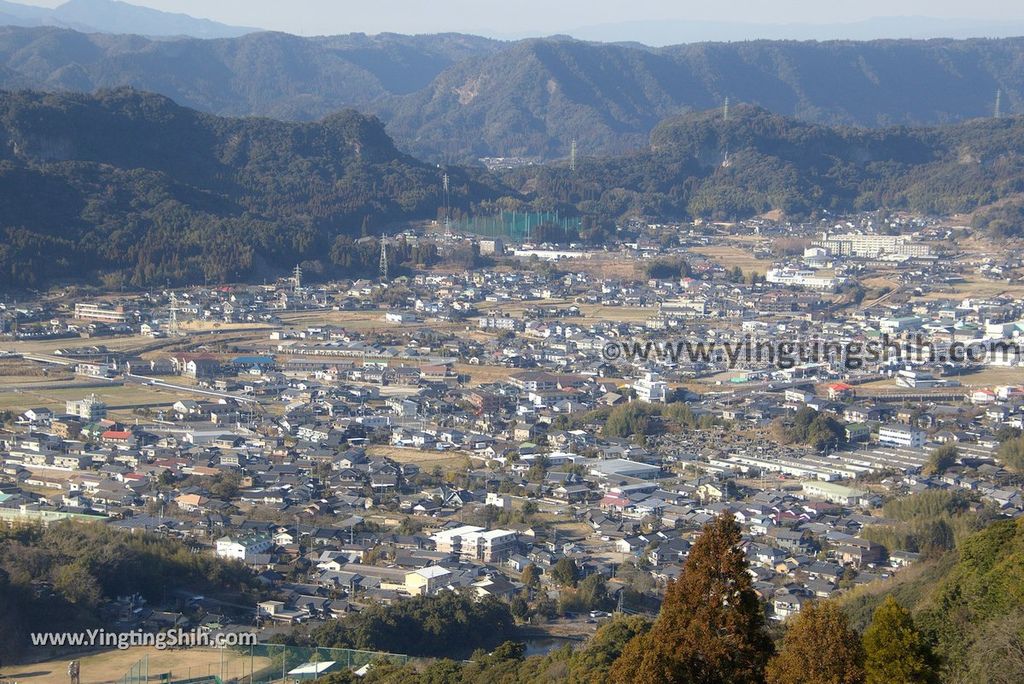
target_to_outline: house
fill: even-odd
[[[405,574],[405,590],[412,595],[432,595],[445,586],[450,582],[452,574],[450,570],[437,566],[428,566]]]
[[[853,397],[855,392],[854,387],[846,383],[838,382],[829,385],[827,389],[828,397],[831,401],[841,401],[845,399]]]

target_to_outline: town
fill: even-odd
[[[197,552],[244,564],[260,584],[262,595],[246,608],[180,595],[152,605],[138,596],[122,596],[111,607],[121,629],[163,630],[188,626],[280,633],[294,625],[322,624],[369,606],[461,588],[506,602],[534,635],[589,635],[611,612],[655,613],[666,583],[677,578],[697,533],[715,516],[730,511],[741,525],[749,571],[771,621],[783,621],[809,602],[886,580],[951,543],[911,532],[896,503],[924,496],[987,520],[1024,514],[1020,461],[1005,455],[1024,427],[1024,370],[1012,344],[1024,330],[1024,292],[1019,255],[965,248],[972,231],[949,221],[904,215],[864,214],[801,224],[759,219],[735,224],[622,225],[617,243],[598,250],[461,234],[434,225],[415,227],[379,241],[382,274],[376,279],[324,283],[303,273],[269,284],[185,288],[131,295],[65,290],[2,305],[0,520],[10,525],[82,521],[176,538]],[[684,340],[723,344],[754,338],[797,343],[814,338],[846,352],[784,365],[777,360],[628,353]],[[398,243],[476,255],[476,267],[397,270],[387,252]],[[851,348],[885,336],[924,354],[851,361]],[[998,341],[1006,353],[955,363],[939,352],[957,343],[991,350]],[[570,591],[591,576],[597,592]]]

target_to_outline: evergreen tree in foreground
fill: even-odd
[[[861,684],[865,681],[864,662],[865,658],[859,635],[849,625],[846,615],[832,602],[806,604],[787,629],[780,653],[769,662],[766,673],[766,681],[770,684]]]
[[[662,684],[676,682],[691,684],[710,684],[722,682],[737,684],[763,681],[765,664],[772,652],[772,644],[766,632],[761,604],[753,589],[744,554],[740,546],[740,528],[731,514],[725,514],[706,526],[691,550],[678,581],[669,585],[658,618],[650,631],[631,640],[613,666],[610,675],[610,681],[634,684]]]
[[[935,659],[925,638],[916,627],[908,610],[899,605],[890,595],[874,612],[871,623],[865,631],[863,642],[866,655],[865,667],[868,684],[913,684],[934,682],[938,680]]]

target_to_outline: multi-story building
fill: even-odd
[[[246,561],[255,555],[265,553],[273,546],[273,540],[269,535],[261,534],[254,534],[242,537],[225,536],[216,541],[216,555],[219,557],[234,560]]]
[[[925,433],[919,429],[908,426],[892,425],[882,426],[879,430],[879,443],[886,445],[910,448],[919,448],[924,446],[925,440]]]
[[[668,387],[667,383],[658,379],[658,373],[646,372],[644,377],[636,381],[633,386],[639,400],[651,403],[664,403],[667,399]]]
[[[127,320],[127,315],[122,305],[114,307],[105,304],[91,303],[75,303],[75,318],[82,320],[90,320],[109,323],[125,323]]]
[[[505,559],[514,551],[517,535],[515,531],[498,529],[490,530],[475,526],[467,525],[439,532],[432,536],[437,551],[454,554],[463,558],[489,562],[497,562]]]
[[[70,400],[66,402],[65,409],[67,414],[78,417],[87,422],[93,422],[105,418],[107,414],[107,405],[96,397],[96,395],[92,395],[80,400]]]
[[[925,257],[931,254],[930,246],[926,244],[913,242],[908,236],[898,235],[864,234],[851,233],[843,234],[835,234],[823,233],[820,240],[814,241],[814,245],[828,250],[836,256],[876,257],[883,254],[889,254],[912,257]]]
[[[774,284],[806,287],[817,290],[829,291],[834,290],[846,280],[844,278],[817,276],[815,271],[806,269],[780,268],[772,268],[766,272],[766,281]]]

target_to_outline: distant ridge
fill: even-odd
[[[231,26],[206,19],[195,18],[185,14],[165,12],[114,0],[70,0],[53,9],[32,6],[0,0],[0,24],[31,27],[54,26],[73,29],[89,33],[133,34],[156,37],[186,36],[200,38],[233,38],[261,30],[255,28]]]

